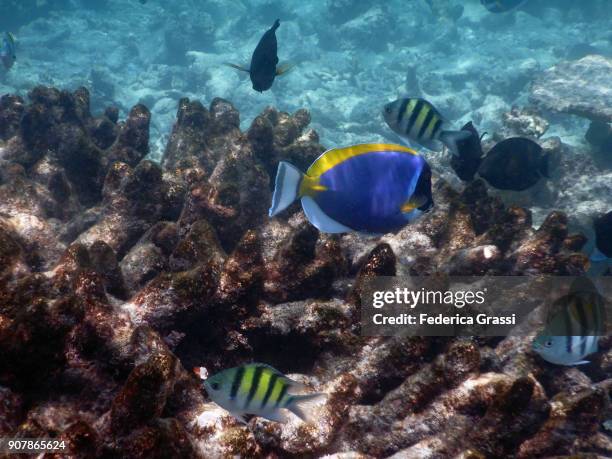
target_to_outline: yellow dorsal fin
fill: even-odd
[[[393,151],[415,155],[419,155],[416,151],[400,145],[390,144],[360,144],[344,148],[339,148],[328,150],[319,156],[309,168],[307,174],[312,177],[318,177],[335,166],[350,158],[364,154],[376,152],[380,152]]]

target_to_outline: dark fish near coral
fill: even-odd
[[[253,363],[227,369],[205,379],[203,384],[208,394],[213,401],[229,412],[237,419],[242,422],[246,422],[248,415],[255,415],[274,421],[283,423],[287,422],[288,418],[284,410],[289,410],[306,422],[310,419],[313,405],[325,397],[325,394],[318,393],[299,395],[294,394],[294,390],[303,389],[303,385],[287,377],[269,365],[258,363]],[[200,367],[193,370],[200,378],[205,374]]]
[[[481,0],[481,4],[489,11],[493,13],[501,13],[509,11],[519,7],[527,1],[525,0]]]
[[[447,129],[447,123],[435,107],[426,100],[419,98],[402,98],[388,104],[383,108],[383,116],[386,122],[392,130],[402,137],[415,142],[424,147],[433,150],[440,150],[440,142],[446,145],[454,154],[458,154],[457,141],[470,138],[470,133],[463,131],[451,131]]]
[[[470,133],[470,137],[457,141],[458,154],[452,156],[450,162],[451,166],[459,178],[464,181],[472,181],[482,161],[483,153],[481,143],[481,137],[470,121],[462,127],[462,131],[466,131]]]
[[[540,145],[533,141],[525,138],[516,137],[506,139],[496,144],[487,154],[478,171],[479,175],[485,179],[490,185],[498,189],[520,191],[525,190],[533,186],[543,177],[548,177],[548,166],[549,160],[548,155],[544,154]]]
[[[5,32],[0,43],[0,59],[2,62],[4,67],[8,70],[12,67],[17,58],[16,55],[16,50],[15,39],[13,35],[9,32]]]
[[[611,211],[599,217],[594,221],[595,241],[595,247],[593,252],[591,255],[591,261],[598,262],[612,259],[612,211]]]
[[[280,67],[276,68],[279,61],[277,54],[277,41],[275,33],[277,28],[280,26],[280,21],[277,19],[272,27],[264,33],[253,53],[250,65],[248,69],[238,65],[229,63],[227,65],[236,69],[249,73],[254,90],[261,92],[270,89],[276,76],[280,76],[290,70],[291,66]]]
[[[560,365],[576,365],[590,363],[584,359],[587,355],[597,352],[599,337],[605,335],[606,323],[605,298],[598,292],[596,286],[586,277],[576,278],[570,287],[569,293],[555,302],[552,308],[544,329],[535,339],[533,343],[533,349],[543,358],[549,362]]]
[[[364,144],[329,150],[321,155],[304,174],[289,163],[279,162],[274,193],[269,215],[274,216],[286,208],[296,199],[300,199],[307,219],[321,231],[328,233],[360,232],[370,234],[380,234],[398,230],[414,220],[433,206],[431,191],[431,172],[427,163],[417,152],[401,145],[383,144]]]

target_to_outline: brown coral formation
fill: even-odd
[[[122,123],[111,109],[97,119],[89,114],[87,91],[66,92],[37,87],[26,102],[12,95],[0,100],[0,437],[55,437],[65,440],[70,457],[373,457],[535,457],[586,454],[612,455],[612,440],[601,424],[610,417],[610,342],[602,342],[603,350],[593,365],[583,368],[554,367],[530,353],[528,338],[500,339],[364,337],[359,332],[359,293],[363,280],[376,275],[447,273],[464,275],[549,273],[563,275],[583,273],[587,260],[578,252],[586,240],[568,233],[566,215],[553,212],[538,230],[532,229],[529,210],[504,206],[499,199],[488,196],[485,184],[477,180],[458,193],[440,179],[435,185],[436,208],[413,226],[375,240],[353,235],[320,235],[295,205],[274,220],[266,217],[276,161],[285,158],[304,168],[323,150],[314,131],[308,131],[309,115],[303,110],[291,115],[270,108],[256,118],[247,133],[239,129],[239,113],[229,102],[216,98],[207,109],[198,102],[181,99],[175,126],[161,166],[146,160],[149,111],[137,105]],[[330,396],[318,410],[314,425],[293,421],[283,426],[256,418],[245,427],[207,400],[190,368],[202,365],[212,372],[248,361],[266,362]]]

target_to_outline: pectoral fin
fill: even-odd
[[[278,66],[277,65],[276,71],[276,75],[279,76],[283,75],[291,71],[295,66],[295,64],[287,63],[285,63]]]
[[[231,67],[240,71],[243,71],[247,73],[250,73],[250,69],[246,68],[245,67],[230,63],[224,63],[225,66]]]
[[[416,209],[417,209],[425,204],[427,200],[425,196],[413,196],[401,206],[401,213],[408,213]]]

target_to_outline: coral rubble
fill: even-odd
[[[478,179],[457,192],[440,178],[434,183],[435,209],[413,225],[374,240],[355,235],[322,235],[307,222],[297,205],[271,220],[267,216],[276,161],[285,158],[304,168],[323,150],[305,109],[292,115],[268,108],[242,133],[237,110],[227,101],[215,98],[209,106],[182,98],[161,166],[147,159],[150,114],[143,105],[136,105],[122,122],[112,108],[96,118],[89,113],[89,94],[82,88],[73,93],[40,87],[31,90],[28,102],[12,95],[0,98],[0,407],[0,437],[53,437],[65,440],[69,457],[377,457],[529,457],[588,454],[612,455],[612,441],[601,425],[609,416],[611,340],[603,340],[595,363],[587,368],[553,367],[529,351],[529,338],[508,337],[504,339],[364,337],[359,332],[360,290],[366,277],[395,274],[514,275],[541,273],[568,275],[584,273],[588,261],[580,252],[586,238],[568,232],[566,214],[551,212],[539,229],[533,229],[529,210],[506,206]],[[311,425],[294,420],[284,426],[257,418],[245,426],[208,401],[190,367],[202,365],[212,372],[248,361],[266,362],[328,396]],[[513,111],[510,124],[539,136],[547,129],[544,122]]]

